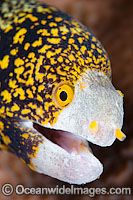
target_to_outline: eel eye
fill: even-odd
[[[67,106],[72,102],[74,95],[74,87],[69,84],[70,83],[64,82],[66,83],[59,83],[56,87],[53,92],[53,99],[56,104],[60,107],[63,108]]]

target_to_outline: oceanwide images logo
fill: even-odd
[[[89,197],[93,197],[97,195],[131,195],[131,188],[122,188],[118,187],[114,188],[114,187],[108,189],[104,187],[100,188],[96,187],[98,188],[79,187],[73,186],[75,185],[70,185],[70,187],[65,187],[67,186],[63,185],[60,188],[57,184],[55,188],[45,187],[24,187],[24,185],[16,185],[15,187],[11,184],[10,183],[6,183],[1,187],[1,191],[4,196],[10,196],[15,193],[17,195],[24,195],[22,194],[29,195],[64,195],[62,194],[69,195],[88,195]]]

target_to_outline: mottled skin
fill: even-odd
[[[71,17],[55,8],[32,0],[26,1],[13,1],[6,0],[4,4],[0,6],[0,149],[7,150],[14,152],[32,168],[34,168],[32,164],[31,158],[36,156],[37,149],[39,144],[44,142],[41,135],[37,131],[31,132],[30,129],[22,127],[20,122],[23,120],[29,120],[34,121],[43,125],[47,124],[48,122],[52,125],[56,123],[58,116],[64,109],[60,107],[53,101],[52,95],[53,89],[61,82],[68,82],[74,88],[75,84],[86,70],[90,70],[102,73],[110,80],[111,78],[111,71],[110,62],[104,49],[100,43],[92,33],[88,29]]]

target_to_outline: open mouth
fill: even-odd
[[[62,130],[59,130],[45,127],[35,122],[29,121],[23,121],[20,126],[31,128],[31,130],[35,129],[34,130],[37,134],[42,136],[44,142],[43,142],[39,144],[36,152],[36,156],[31,158],[35,171],[45,174],[50,175],[50,176],[66,182],[76,184],[80,184],[90,182],[98,178],[102,172],[103,170],[103,166],[100,162],[93,154],[89,146],[89,144],[87,140],[80,136],[76,134]],[[31,140],[33,140],[32,136],[31,135]]]
[[[72,133],[66,131],[53,129],[51,128],[47,128],[40,125],[36,123],[33,123],[33,125],[34,129],[35,129],[50,141],[55,144],[59,146],[65,150],[69,153],[75,152],[75,153],[79,154],[83,153],[84,150],[87,150],[91,152],[91,149],[89,148],[89,144],[87,140],[80,136],[78,136]]]

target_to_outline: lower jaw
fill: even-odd
[[[100,176],[103,171],[103,166],[97,158],[91,153],[89,149],[85,148],[79,155],[79,153],[75,151],[70,153],[65,150],[61,147],[53,143],[44,137],[45,143],[39,145],[39,149],[36,155],[36,158],[32,158],[32,162],[36,171],[50,176],[60,180],[66,182],[73,184],[83,184],[91,182],[95,180]]]
[[[31,129],[33,129],[37,135],[41,135],[42,141],[38,146],[34,155],[36,156],[30,158],[32,164],[31,168],[40,173],[42,173],[50,176],[60,180],[66,182],[74,184],[82,184],[90,182],[95,180],[100,176],[103,171],[103,167],[99,160],[93,155],[88,145],[87,141],[80,137],[78,137],[73,134],[63,131],[53,130],[43,127],[37,124],[33,123],[33,125],[29,124]],[[76,142],[75,147],[74,149],[73,147],[73,142]],[[31,140],[33,140],[32,135],[31,136]],[[23,126],[25,125],[27,124],[23,124]],[[67,142],[65,141],[68,140]]]

